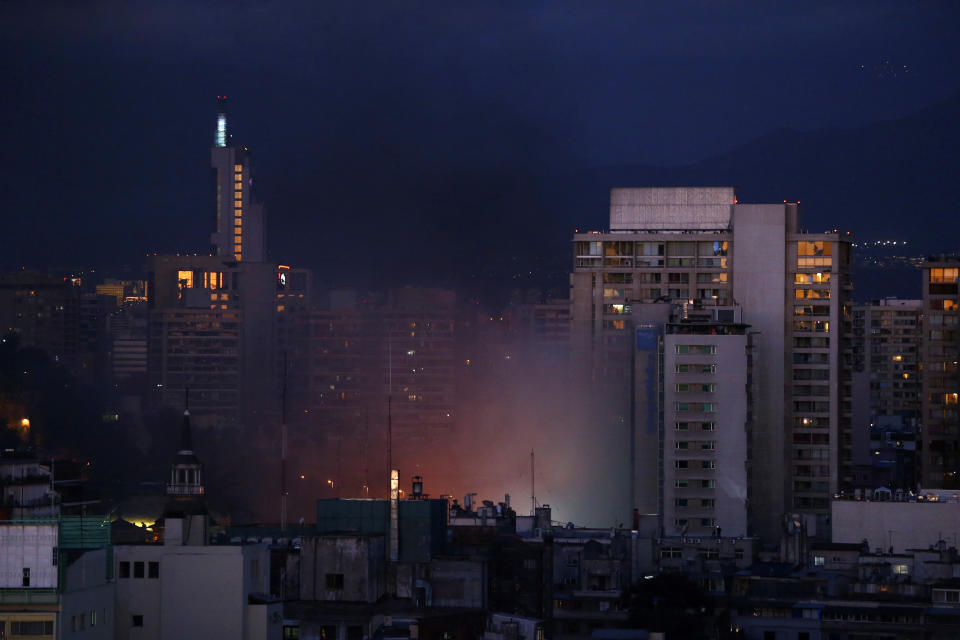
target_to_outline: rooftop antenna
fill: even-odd
[[[287,517],[287,499],[288,491],[286,485],[287,432],[287,417],[286,413],[287,385],[287,354],[285,350],[283,353],[283,371],[281,401],[281,451],[280,474],[280,506],[281,510],[280,519],[280,527],[281,533],[285,532]]]
[[[531,473],[531,515],[535,516],[536,514],[535,482],[535,457],[533,448],[531,451],[530,455]]]
[[[369,444],[368,440],[369,436],[369,407],[367,404],[364,408],[365,417],[363,437],[363,457],[364,461],[363,480],[363,484],[362,489],[364,497],[368,497],[369,491]]]
[[[190,451],[193,449],[192,444],[192,436],[188,417],[189,415],[189,386],[185,386],[184,390],[185,394],[185,402],[184,417],[181,426],[181,430],[179,448],[180,451]]]
[[[388,403],[387,426],[387,442],[388,464],[388,472],[392,473],[393,468],[392,461],[392,337],[388,330]]]

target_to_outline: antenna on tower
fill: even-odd
[[[388,472],[392,473],[393,468],[392,461],[392,337],[389,333],[388,328],[388,403],[387,426],[387,443],[388,465]]]
[[[214,146],[222,148],[228,146],[229,136],[227,125],[227,99],[225,95],[217,97],[218,104],[217,113],[217,125],[215,135]]]
[[[288,493],[286,485],[287,434],[287,417],[286,413],[287,387],[287,354],[285,350],[283,353],[283,372],[281,398],[281,451],[280,474],[280,505],[281,509],[280,520],[280,528],[282,534],[285,531],[287,518],[287,497]]]
[[[369,497],[369,416],[369,406],[365,405],[364,410],[365,418],[364,422],[363,443],[363,458],[364,462],[363,477],[363,483],[362,487],[363,497]]]
[[[531,515],[536,517],[536,509],[535,486],[535,458],[534,451],[535,450],[531,449],[530,457],[531,471]]]

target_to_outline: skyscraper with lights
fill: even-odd
[[[217,256],[231,257],[236,261],[262,262],[266,260],[266,238],[263,204],[253,202],[253,179],[251,171],[251,154],[247,147],[233,144],[227,121],[226,96],[218,96],[217,124],[211,155],[215,195],[215,231],[211,236],[213,250]]]

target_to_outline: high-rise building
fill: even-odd
[[[191,410],[196,427],[263,426],[279,418],[281,385],[277,377],[281,370],[277,326],[291,314],[306,309],[310,303],[311,272],[266,262],[263,208],[252,200],[253,183],[249,149],[232,143],[227,121],[225,97],[220,97],[216,131],[211,156],[216,192],[216,230],[212,235],[215,255],[187,254],[152,256],[148,259],[147,302],[148,315],[147,360],[148,377],[160,403],[181,407],[186,388],[191,392]]]
[[[921,411],[921,386],[920,345],[923,301],[887,298],[854,307],[854,355],[853,390],[854,462],[857,466],[856,483],[861,489],[871,489],[891,483],[899,488],[912,489],[915,483],[914,472],[915,439]]]
[[[691,535],[695,536],[724,535],[741,537],[747,535],[747,442],[752,394],[747,392],[752,379],[749,375],[751,334],[747,326],[733,322],[729,316],[739,315],[739,309],[709,309],[706,318],[694,318],[668,323],[663,338],[663,414],[663,445],[665,461],[673,463],[663,465],[663,529],[665,535]],[[725,315],[729,321],[718,320]]]
[[[955,489],[960,487],[960,417],[958,399],[960,392],[960,366],[960,295],[958,291],[958,274],[960,270],[960,256],[945,255],[927,258],[923,266],[923,318],[922,359],[923,367],[922,390],[922,427],[919,445],[920,453],[920,484],[925,488],[942,488]]]
[[[172,406],[182,406],[185,388],[190,390],[191,410],[198,427],[233,426],[253,420],[259,424],[267,411],[275,411],[277,403],[274,354],[275,327],[279,270],[274,264],[248,262],[239,263],[216,256],[153,256],[148,261],[149,295],[148,301],[149,319],[148,362],[149,376],[163,403]]]
[[[640,308],[666,301],[685,309],[738,306],[752,336],[750,361],[755,401],[746,426],[746,456],[747,494],[750,532],[772,541],[779,538],[781,515],[793,512],[810,514],[820,534],[828,534],[829,499],[852,482],[850,380],[851,296],[849,236],[833,232],[816,234],[800,232],[797,204],[738,204],[733,187],[612,189],[609,231],[574,234],[575,263],[571,281],[572,348],[598,397],[598,429],[632,420],[633,434],[657,432],[645,423],[655,414],[664,422],[662,399],[658,412],[647,412],[629,386]],[[632,467],[634,507],[644,513],[663,500],[656,468]],[[639,462],[649,455],[650,439],[637,436],[631,459]],[[674,452],[664,450],[661,465],[671,465]],[[735,366],[742,371],[745,364],[738,360]]]
[[[217,125],[211,155],[211,165],[213,172],[216,205],[215,232],[210,236],[215,254],[222,257],[229,256],[238,262],[242,260],[260,262],[266,260],[266,237],[263,205],[254,201],[250,151],[247,147],[234,144],[228,128],[226,106],[226,96],[218,96],[218,108]]]
[[[921,383],[919,374],[921,322],[923,301],[889,298],[854,307],[854,321],[856,333],[856,369],[868,372],[870,376],[870,411],[876,415],[914,415],[918,413]]]

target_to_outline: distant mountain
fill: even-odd
[[[575,170],[568,173],[527,173],[505,170],[476,171],[437,169],[428,173],[413,173],[398,165],[348,169],[325,176],[311,176],[309,187],[326,213],[307,222],[307,227],[279,231],[276,246],[288,246],[295,260],[321,270],[319,282],[351,280],[386,282],[414,281],[488,291],[561,284],[570,265],[570,240],[575,229],[605,229],[608,225],[609,192],[612,187],[734,185],[742,202],[758,203],[801,200],[801,225],[810,232],[836,228],[853,231],[854,238],[907,240],[917,253],[960,249],[960,216],[955,214],[960,195],[958,150],[960,146],[960,93],[905,118],[855,127],[804,132],[779,129],[722,154],[681,167],[614,166]],[[291,193],[291,205],[304,194]]]
[[[801,200],[802,224],[810,231],[840,227],[863,239],[905,239],[928,251],[953,248],[960,238],[960,217],[955,214],[960,195],[960,124],[960,93],[905,118],[850,128],[837,128],[806,132],[781,128],[727,152],[691,165],[673,168],[616,166],[592,170],[582,177],[582,187],[594,182],[599,186],[690,185],[735,185],[741,202],[758,203]]]

